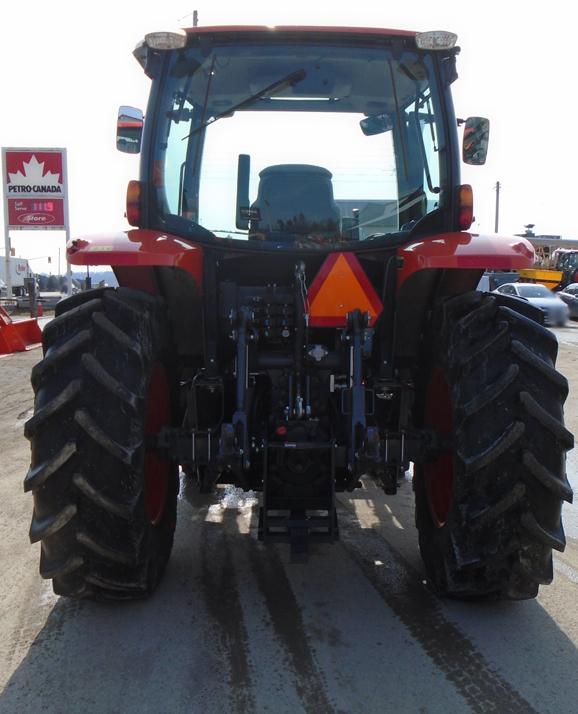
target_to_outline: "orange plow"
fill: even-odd
[[[4,308],[0,307],[0,356],[16,352],[24,351],[40,345],[42,337],[41,331],[36,319],[25,319],[14,321]]]

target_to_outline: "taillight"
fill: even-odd
[[[138,227],[140,225],[141,213],[140,203],[141,201],[141,183],[137,180],[130,180],[127,187],[126,208],[126,216],[128,223],[132,226]]]
[[[471,226],[474,219],[473,210],[473,193],[471,185],[464,184],[458,187],[458,224],[460,230],[468,230]]]

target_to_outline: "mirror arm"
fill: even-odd
[[[415,130],[417,134],[419,147],[428,188],[431,193],[436,194],[440,194],[440,187],[434,187],[432,183],[427,157],[419,120],[419,113],[418,100],[416,96],[415,116],[414,118]]]

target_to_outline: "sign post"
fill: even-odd
[[[64,230],[68,241],[69,235],[67,188],[68,184],[67,175],[66,148],[2,148],[3,183],[5,235],[5,251],[7,296],[12,298],[12,287],[9,268],[10,260],[10,230]],[[68,265],[68,295],[71,295],[71,271]]]
[[[9,231],[6,219],[5,222],[5,281],[7,288],[7,293],[6,298],[12,298],[12,282],[10,268],[10,258],[11,248]]]

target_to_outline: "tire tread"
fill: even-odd
[[[24,490],[33,493],[34,507],[30,529],[30,542],[40,542],[40,576],[52,580],[55,593],[69,597],[98,600],[123,600],[147,596],[156,587],[168,562],[175,527],[178,484],[176,468],[172,468],[165,515],[159,524],[152,526],[146,511],[144,466],[146,445],[144,436],[148,382],[157,363],[169,363],[171,354],[167,320],[160,299],[135,290],[104,288],[76,295],[58,304],[55,319],[46,326],[43,339],[45,358],[34,368],[31,379],[35,395],[35,414],[25,423],[25,434],[31,442],[32,461],[24,480]]]
[[[566,543],[561,518],[562,501],[572,502],[572,491],[565,472],[565,452],[574,446],[574,438],[563,423],[563,404],[568,392],[568,381],[554,368],[558,345],[555,336],[532,317],[539,317],[534,310],[493,294],[470,293],[443,301],[433,312],[431,333],[425,338],[422,373],[423,394],[427,393],[427,376],[434,367],[443,370],[449,385],[455,418],[453,430],[454,468],[453,502],[446,523],[437,529],[430,515],[423,467],[418,465],[415,472],[416,512],[420,546],[429,582],[440,595],[459,598],[499,597],[517,599],[536,597],[539,585],[552,582],[552,549],[562,551]]]

